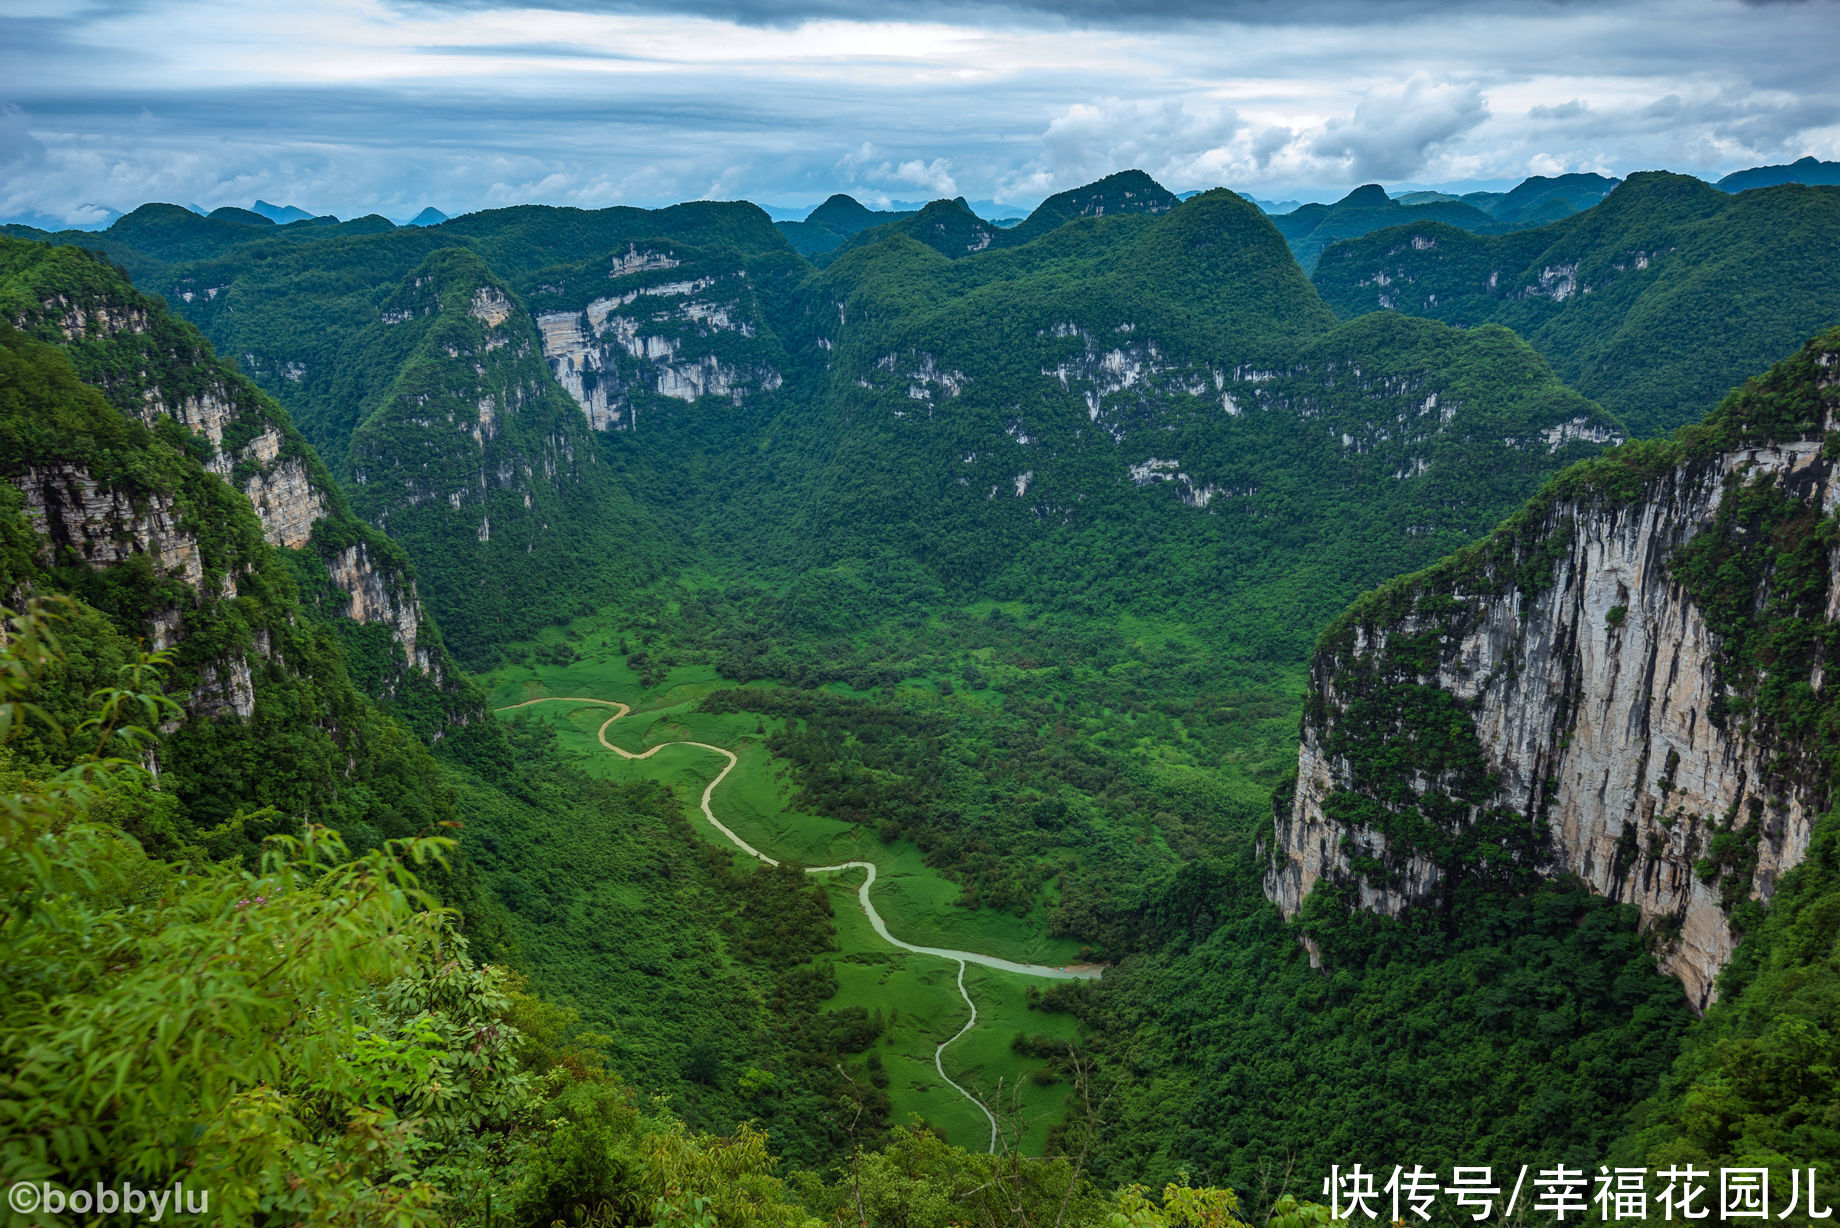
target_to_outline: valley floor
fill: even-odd
[[[665,783],[706,820],[695,827],[714,842],[734,847],[738,859],[797,862],[826,877],[837,927],[839,992],[829,1005],[881,1011],[890,1024],[882,1041],[896,1123],[922,1117],[963,1147],[997,1149],[999,1125],[1028,1151],[1040,1151],[1066,1089],[1030,1078],[1042,1065],[1010,1047],[1016,1033],[1072,1041],[1077,1029],[1071,1017],[1028,1010],[1027,993],[1032,982],[1096,977],[1100,969],[1079,962],[1076,942],[1045,937],[1038,919],[953,907],[958,888],[927,867],[913,844],[886,845],[856,825],[801,812],[788,805],[787,768],[764,748],[759,717],[699,713],[697,701],[725,684],[708,668],[677,669],[665,685],[648,692],[622,661],[590,659],[570,666],[506,670],[487,678],[495,708],[516,719],[544,721],[556,730],[564,749],[588,771],[617,779],[641,778]],[[583,696],[584,690],[631,700]]]

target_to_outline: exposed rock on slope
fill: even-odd
[[[923,549],[940,572],[974,584],[1016,566],[1042,566],[1064,582],[1071,558],[1092,569],[1079,585],[1129,603],[1166,584],[1171,600],[1206,598],[1212,613],[1276,572],[1301,598],[1285,613],[1241,618],[1247,634],[1284,634],[1300,655],[1309,648],[1301,626],[1326,618],[1365,587],[1472,541],[1537,489],[1540,478],[1622,436],[1615,419],[1557,382],[1544,362],[1506,329],[1466,330],[1386,314],[1335,325],[1267,220],[1231,193],[1210,192],[1157,217],[1083,218],[1028,247],[948,261],[899,235],[845,254],[818,280],[810,326],[828,367],[835,453],[817,468],[822,494],[809,501],[807,538],[847,556],[867,525],[925,525]],[[1117,529],[1141,516],[1156,532]]]
[[[314,822],[337,827],[358,850],[444,822],[452,813],[425,748],[358,689],[397,678],[414,697],[396,708],[438,737],[469,715],[452,694],[434,691],[424,670],[387,672],[389,636],[315,614],[302,589],[337,591],[314,554],[271,545],[248,500],[201,463],[206,442],[163,414],[150,424],[121,411],[73,368],[70,349],[25,335],[0,318],[0,601],[14,608],[47,596],[64,600],[55,610],[63,654],[32,677],[32,700],[56,713],[121,680],[147,642],[168,651],[154,671],[184,712],[170,714],[139,751],[159,773],[151,814],[127,829],[147,846],[177,856],[192,848],[215,855],[254,857],[264,836]],[[26,728],[12,747],[24,763],[60,766],[88,750],[79,738],[43,740]],[[365,655],[341,651],[341,642],[370,642]],[[474,713],[482,715],[478,694],[461,681]]]
[[[540,303],[567,302],[566,309],[540,309],[536,317],[544,354],[556,378],[597,430],[637,428],[641,412],[658,397],[693,402],[708,395],[738,405],[749,396],[780,388],[782,360],[764,328],[748,273],[737,253],[679,252],[674,245],[629,243],[627,249],[595,264],[596,277],[557,278],[566,285],[542,285],[537,292]],[[584,306],[575,303],[587,290],[597,292]]]
[[[482,658],[508,639],[530,632],[547,606],[528,599],[541,590],[574,591],[587,600],[610,582],[610,570],[647,535],[635,527],[636,513],[614,487],[594,434],[546,369],[539,334],[525,305],[473,255],[461,248],[431,255],[392,304],[425,322],[423,333],[385,398],[352,435],[352,501],[371,523],[391,534],[419,563],[422,586],[457,652],[467,659]]]
[[[218,358],[194,328],[171,317],[161,303],[137,292],[120,274],[78,249],[3,240],[0,247],[0,308],[12,326],[64,348],[80,376],[103,393],[115,408],[154,429],[167,420],[182,426],[202,467],[248,497],[268,544],[317,556],[333,591],[319,596],[328,615],[388,627],[397,660],[366,667],[381,693],[394,694],[411,674],[446,692],[447,719],[466,721],[477,715],[478,699],[452,669],[438,635],[427,626],[404,556],[386,539],[360,524],[284,411]],[[75,463],[14,477],[52,544],[101,568],[146,553],[165,571],[177,564],[193,588],[204,580],[193,529],[166,502],[136,500]],[[157,643],[178,632],[178,615],[168,611],[149,629]],[[216,670],[225,679],[248,671],[241,659]]]
[[[1488,541],[1364,598],[1325,634],[1313,665],[1294,799],[1278,819],[1267,893],[1290,916],[1323,879],[1345,886],[1362,907],[1394,915],[1413,905],[1447,906],[1463,880],[1573,873],[1610,898],[1635,903],[1693,1002],[1703,1009],[1752,912],[1807,851],[1814,822],[1831,807],[1840,725],[1835,721],[1831,670],[1840,648],[1840,526],[1840,330],[1832,331],[1731,399],[1681,443],[1632,445],[1569,471]]]

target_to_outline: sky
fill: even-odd
[[[258,198],[322,213],[408,218],[428,204],[451,214],[527,202],[595,207],[738,198],[801,207],[843,190],[872,205],[959,195],[1025,210],[1049,194],[1134,166],[1176,191],[1226,186],[1267,198],[1332,197],[1358,184],[1468,184],[1587,170],[1615,176],[1659,167],[1708,177],[1807,155],[1840,160],[1840,75],[1832,71],[1840,0],[967,0],[556,0],[534,5],[482,0],[324,0],[286,6],[240,0],[0,0],[0,219],[91,226],[147,201],[246,207]]]

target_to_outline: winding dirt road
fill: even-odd
[[[1054,967],[1019,963],[972,952],[915,945],[892,936],[869,895],[878,875],[875,864],[865,861],[848,861],[833,865],[807,868],[806,874],[820,874],[855,869],[867,871],[856,895],[875,933],[889,944],[906,951],[955,961],[958,965],[957,987],[970,1012],[970,1018],[956,1034],[936,1046],[935,1065],[940,1077],[979,1109],[990,1125],[990,1151],[996,1151],[999,1124],[990,1110],[972,1093],[949,1077],[942,1066],[944,1049],[967,1034],[977,1021],[977,1008],[964,986],[965,964],[970,963],[1028,976],[1065,980],[1098,978],[1100,970],[1081,967]],[[628,751],[607,741],[607,728],[632,711],[628,704],[586,697],[545,696],[498,708],[502,712],[544,703],[568,703],[617,709],[597,729],[597,740],[606,749],[627,760],[644,760],[671,746],[691,746],[723,756],[727,763],[704,789],[699,806],[707,821],[742,851],[768,865],[778,866],[780,862],[751,845],[714,815],[710,802],[715,790],[738,763],[737,755],[722,747],[694,741],[677,741],[657,744],[641,752]]]

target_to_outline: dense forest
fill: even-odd
[[[1387,308],[1465,326],[1494,322],[1512,328],[1551,361],[1560,377],[1622,418],[1637,435],[1659,435],[1698,420],[1725,393],[1831,323],[1837,272],[1830,255],[1840,188],[1792,183],[1730,195],[1689,176],[1649,171],[1628,177],[1597,206],[1546,226],[1502,235],[1473,234],[1427,220],[1376,231],[1330,249],[1316,268],[1315,282],[1326,303],[1345,316]]]
[[[21,1180],[213,1182],[228,1222],[1215,1225],[1316,1223],[1330,1165],[1568,1165],[1831,1161],[1835,974],[1832,818],[1768,903],[1729,890],[1744,937],[1700,1018],[1636,907],[1549,869],[1538,825],[1503,807],[1472,709],[1412,672],[1349,675],[1336,753],[1358,766],[1337,813],[1436,861],[1449,890],[1389,917],[1362,906],[1362,881],[1323,881],[1289,921],[1266,896],[1275,818],[1290,811],[1314,674],[1356,617],[1464,567],[1581,490],[1633,491],[1656,473],[1823,421],[1832,381],[1811,349],[1835,272],[1830,187],[1725,193],[1670,175],[1531,181],[1518,194],[1403,204],[1370,194],[1276,220],[1226,190],[1179,199],[1137,171],[1051,198],[1020,226],[995,227],[955,200],[880,216],[843,197],[779,227],[747,203],[590,211],[522,206],[420,227],[304,221],[278,226],[148,204],[100,234],[0,238],[0,662],[6,838],[8,1023],[5,1153]],[[1832,771],[1832,697],[1801,677],[1833,653],[1833,513],[1755,489],[1667,566],[1723,644],[1742,718]],[[1446,608],[1422,605],[1388,651],[1433,654]],[[1706,854],[1713,884],[1748,854],[1736,830]],[[170,1050],[159,1070],[116,1070],[119,1054]]]

